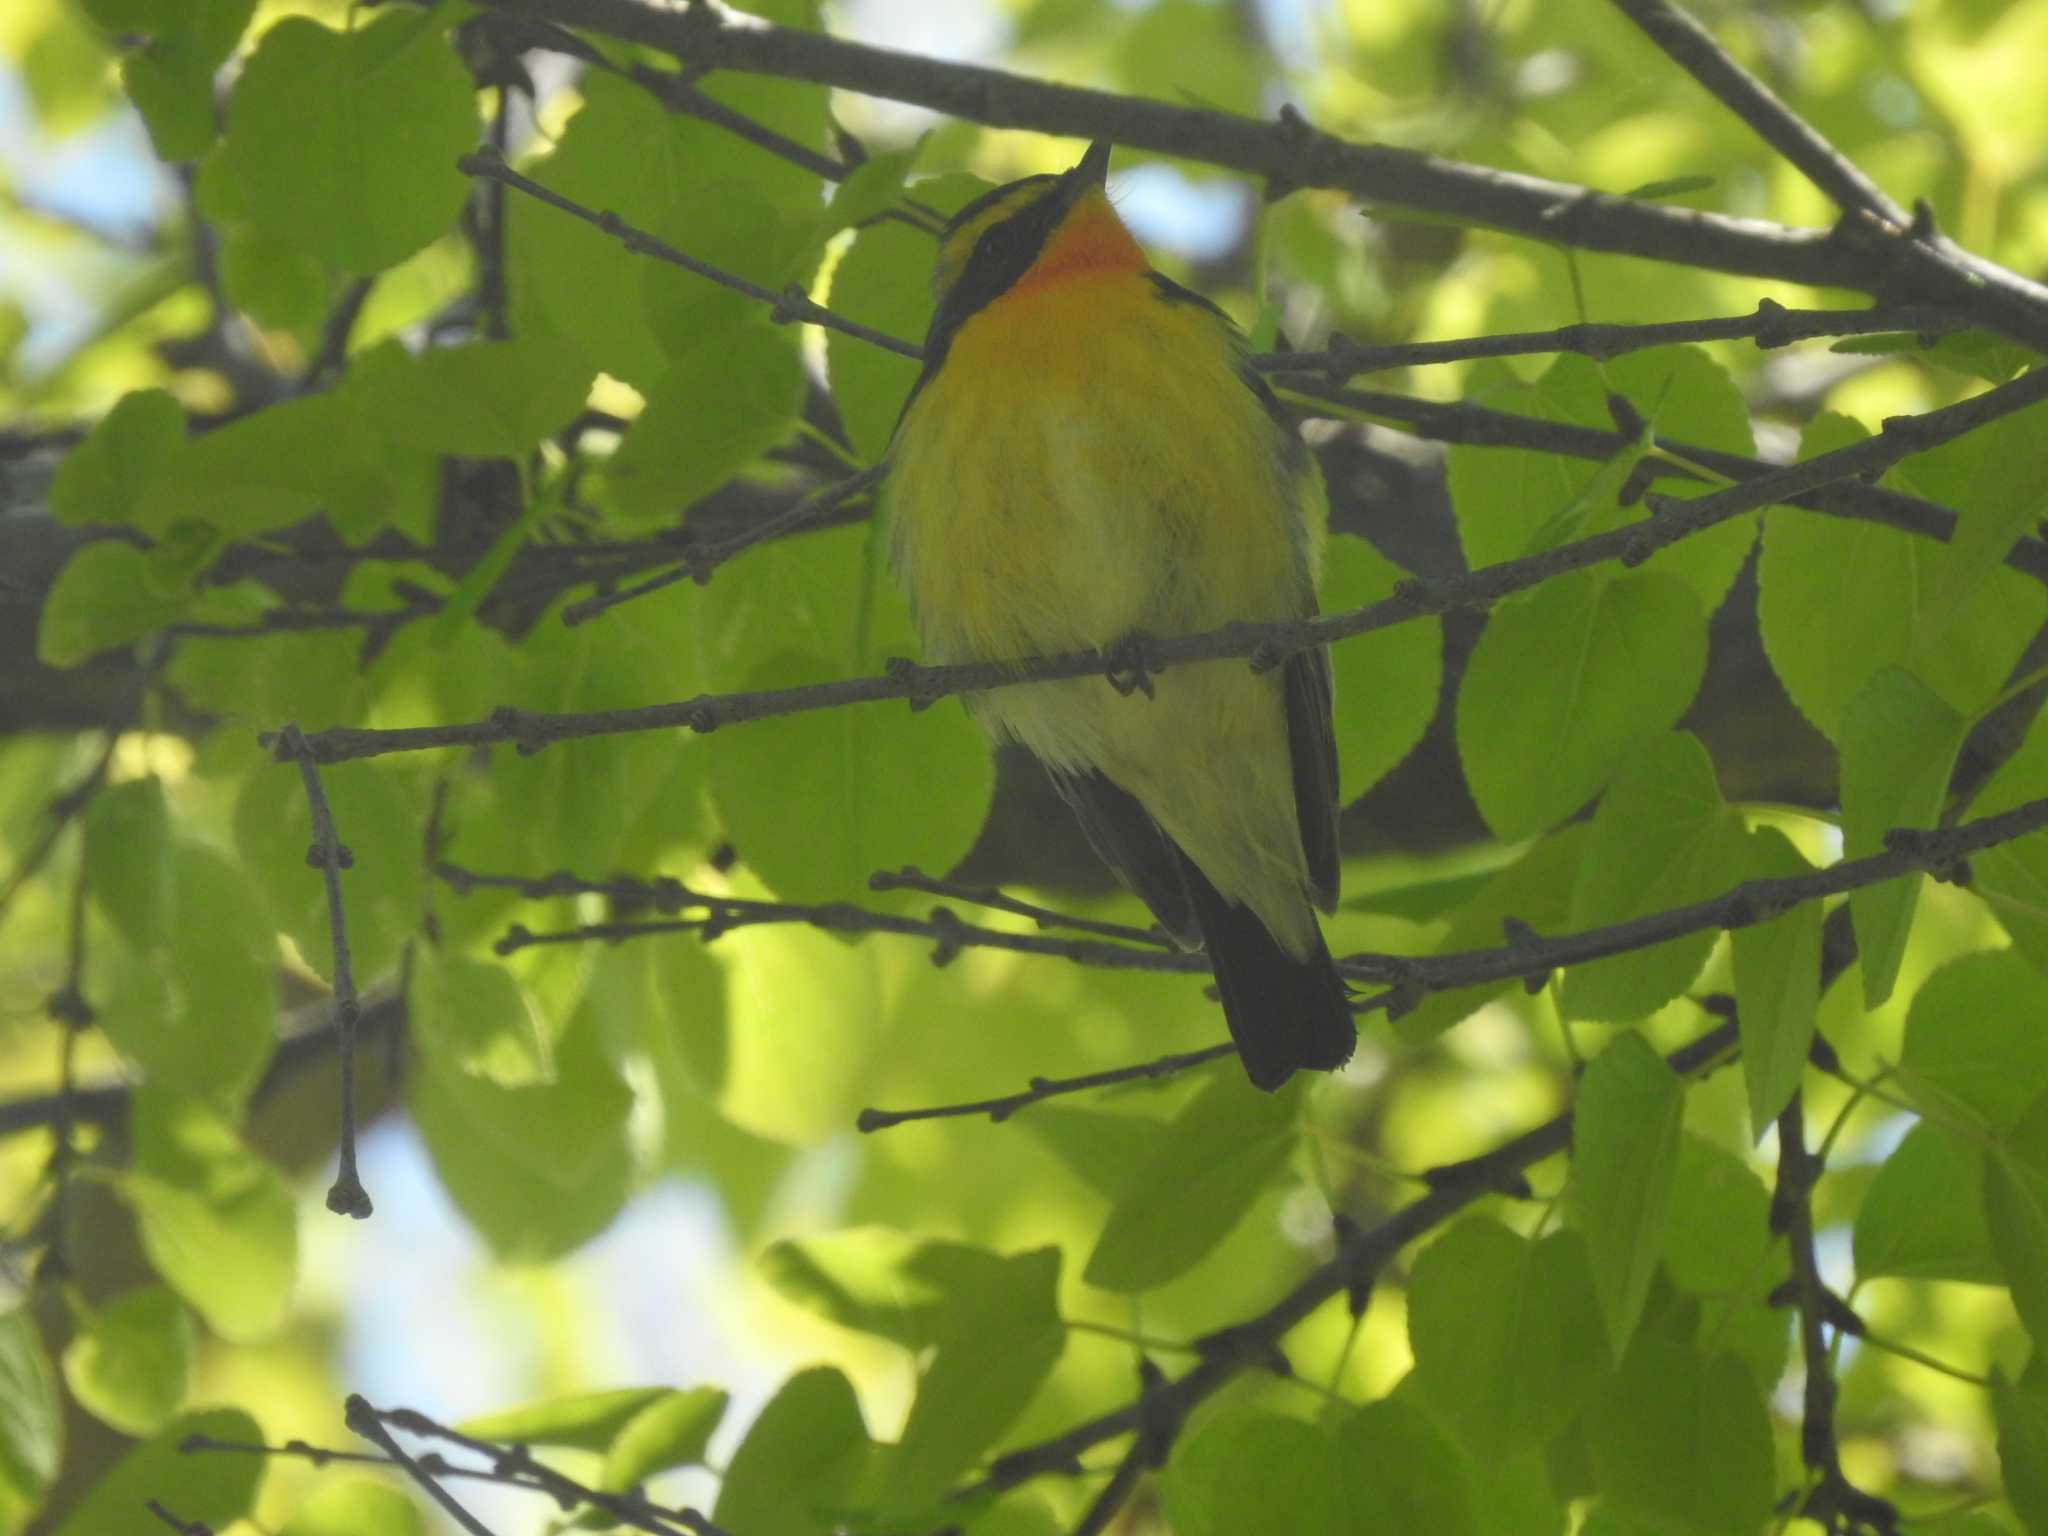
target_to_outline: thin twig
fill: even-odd
[[[76,1087],[69,1096],[57,1091],[0,1101],[0,1139],[54,1126],[68,1113],[74,1125],[116,1125],[126,1113],[133,1093],[128,1083],[103,1081]],[[328,1017],[318,1026],[284,1035],[249,1100],[253,1104],[267,1100],[284,1085],[328,1058],[338,1039],[338,1025],[324,1003],[318,1011]],[[359,1041],[394,1037],[402,1011],[395,999],[385,998],[372,1001],[364,1010],[358,1031]]]
[[[1517,448],[1604,462],[1631,445],[1622,433],[1502,411],[1468,401],[1434,402],[1386,392],[1355,389],[1319,390],[1290,380],[1281,387],[1312,410],[1327,405],[1340,420],[1362,415],[1396,425],[1400,431],[1425,440],[1473,446]],[[1942,543],[1950,539],[1957,520],[1954,510],[1922,498],[1852,480],[1782,497],[1782,503],[1850,520],[1873,522]],[[1748,481],[1776,472],[1782,466],[1655,434],[1652,442],[1659,453],[1644,462],[1660,477],[1699,480],[1692,464],[1733,481]],[[2015,541],[2004,563],[2048,585],[2048,546],[2030,535]]]
[[[353,866],[353,854],[339,840],[314,758],[299,727],[292,723],[279,732],[273,750],[279,761],[296,761],[308,803],[313,840],[307,854],[307,863],[323,872],[333,956],[338,1049],[340,1121],[337,1174],[325,1197],[328,1209],[362,1220],[372,1213],[373,1205],[358,1176],[355,1139],[354,1063],[360,1007],[352,972],[339,872]]]
[[[914,1121],[987,1115],[992,1123],[1001,1123],[1023,1108],[1056,1096],[1135,1081],[1154,1080],[1233,1055],[1236,1047],[1226,1041],[1194,1051],[1172,1054],[1143,1063],[1062,1079],[1035,1077],[1026,1090],[1014,1094],[970,1102],[899,1111],[863,1108],[855,1124],[861,1133],[870,1133]]]
[[[1805,1145],[1802,1094],[1796,1090],[1778,1120],[1778,1179],[1771,1215],[1773,1229],[1786,1235],[1793,1274],[1779,1294],[1796,1306],[1805,1377],[1801,1429],[1802,1457],[1816,1480],[1799,1511],[1831,1532],[1873,1531],[1887,1534],[1896,1531],[1897,1512],[1889,1502],[1854,1487],[1841,1469],[1835,1423],[1837,1392],[1826,1331],[1854,1320],[1854,1315],[1826,1286],[1819,1273],[1810,1196],[1824,1167]]]
[[[1967,870],[1971,854],[2048,828],[2048,797],[1994,815],[1933,830],[1895,828],[1885,836],[1885,851],[1794,876],[1749,880],[1702,901],[1575,933],[1530,937],[1491,948],[1410,957],[1376,953],[1346,956],[1339,972],[1358,981],[1384,983],[1386,990],[1353,1002],[1354,1012],[1401,1015],[1432,994],[1506,981],[1542,978],[1559,969],[1627,953],[1695,932],[1735,930],[1769,921],[1798,906],[1910,875],[1956,878]],[[495,946],[501,954],[538,944],[608,942],[689,932],[708,940],[739,926],[797,923],[836,933],[890,933],[930,942],[940,964],[964,948],[994,948],[1054,957],[1085,966],[1196,974],[1209,969],[1204,956],[994,930],[962,922],[941,907],[929,921],[837,903],[814,906],[707,895],[673,880],[583,880],[565,872],[539,877],[479,873],[443,862],[434,873],[459,893],[480,885],[511,889],[535,899],[591,893],[673,914],[702,908],[704,917],[597,923],[539,935],[515,924]],[[1017,1093],[907,1110],[863,1109],[857,1125],[867,1133],[910,1121],[985,1115],[998,1122],[1041,1100],[1123,1082],[1163,1077],[1221,1056],[1231,1047],[1220,1045],[1070,1078],[1037,1078]],[[1848,962],[1839,951],[1829,961],[1837,970]]]
[[[2048,351],[2048,289],[1988,262],[1939,250],[1940,270],[1915,268],[1923,292],[1894,294],[1916,242],[1868,231],[1855,238],[1661,204],[1373,143],[1353,143],[1316,130],[1290,108],[1273,121],[1033,79],[1005,71],[865,45],[816,31],[737,19],[707,4],[678,9],[641,0],[488,0],[495,10],[592,31],[667,52],[690,70],[727,69],[794,79],[914,104],[976,123],[1106,141],[1244,172],[1274,188],[1319,187],[1350,192],[1375,208],[1415,211],[1586,249],[1618,252],[1700,268],[1942,303],[2037,350]]]
[[[499,1444],[473,1437],[413,1409],[376,1410],[357,1395],[347,1399],[348,1423],[388,1451],[402,1456],[387,1432],[371,1437],[358,1421],[371,1420],[422,1438],[439,1439],[487,1460],[500,1481],[546,1493],[566,1510],[585,1502],[621,1523],[630,1524],[655,1536],[671,1536],[679,1529],[693,1536],[731,1536],[701,1513],[689,1507],[663,1508],[634,1493],[616,1493],[589,1487],[533,1457],[526,1444]]]
[[[1172,943],[1156,926],[1149,929],[1081,917],[1027,902],[989,887],[970,886],[933,877],[908,866],[893,872],[877,871],[868,878],[871,891],[913,890],[945,899],[957,900],[1029,918],[1042,929],[1067,929],[1128,943],[1170,948]]]
[[[345,1420],[351,1430],[374,1444],[440,1507],[470,1536],[495,1536],[492,1532],[453,1497],[427,1468],[403,1449],[385,1426],[383,1415],[359,1395],[351,1394],[345,1401]]]
[[[1816,487],[1877,472],[2001,417],[2048,399],[2048,366],[1980,394],[1919,416],[1887,418],[1880,433],[1855,444],[1784,467],[1695,499],[1649,498],[1654,517],[1534,554],[1441,579],[1404,579],[1389,599],[1317,618],[1273,623],[1235,623],[1202,633],[1148,641],[1142,654],[1146,671],[1227,658],[1249,658],[1256,669],[1268,669],[1293,653],[1458,608],[1484,608],[1560,574],[1612,561],[1633,567],[1683,538]],[[511,742],[530,752],[562,740],[683,727],[702,733],[729,725],[863,702],[903,699],[922,705],[950,695],[1088,675],[1128,676],[1132,657],[1092,650],[1004,661],[929,667],[904,663],[879,676],[722,695],[622,710],[546,714],[502,708],[485,720],[463,724],[386,729],[334,728],[306,736],[307,748],[323,763],[436,748]]]
[[[1116,1410],[1098,1416],[1051,1439],[997,1458],[982,1481],[965,1492],[1005,1490],[1035,1477],[1070,1472],[1083,1451],[1156,1422],[1176,1423],[1247,1368],[1270,1366],[1280,1357],[1279,1340],[1330,1298],[1372,1279],[1401,1249],[1484,1196],[1495,1193],[1523,1169],[1569,1148],[1573,1114],[1567,1111],[1478,1157],[1437,1173],[1428,1192],[1372,1228],[1345,1233],[1333,1258],[1318,1266],[1267,1310],[1202,1342],[1205,1357],[1182,1376]],[[1737,1025],[1727,1021],[1666,1057],[1673,1071],[1690,1078],[1728,1061],[1738,1039]],[[1166,1446],[1153,1446],[1150,1453],[1163,1456]]]
[[[65,828],[83,811],[105,782],[118,741],[119,731],[109,729],[103,749],[91,768],[78,782],[53,797],[46,808],[46,824],[36,841],[0,886],[0,918],[4,915],[15,896],[41,869],[53,854]]]
[[[214,1536],[213,1527],[198,1520],[187,1521],[178,1517],[154,1497],[144,1500],[144,1509],[178,1536]]]
[[[1755,131],[1770,146],[1848,214],[1865,212],[1903,231],[1910,217],[1855,165],[1763,83],[1741,66],[1694,18],[1664,0],[1612,0],[1662,50]]]
[[[912,359],[922,359],[922,347],[843,317],[811,300],[798,285],[772,289],[688,255],[652,235],[629,224],[613,212],[591,210],[512,170],[503,160],[485,150],[461,156],[456,165],[464,174],[485,178],[503,184],[595,226],[620,242],[626,249],[653,258],[770,305],[777,321],[818,324]]]
[[[1821,337],[1900,333],[1931,337],[1949,333],[1969,323],[1952,311],[1916,305],[1876,306],[1857,309],[1789,309],[1766,298],[1749,314],[1693,320],[1635,324],[1580,323],[1547,330],[1445,340],[1372,345],[1335,341],[1323,351],[1258,354],[1252,361],[1263,370],[1280,374],[1320,374],[1332,382],[1364,373],[1500,357],[1569,353],[1602,360],[1661,346],[1724,340],[1750,340],[1767,349]]]
[[[845,503],[877,486],[886,470],[878,464],[808,495],[788,509],[722,540],[681,545],[681,561],[675,567],[619,591],[597,595],[567,606],[561,616],[564,625],[575,626],[629,600],[689,579],[703,585],[717,568],[746,549],[818,526],[825,526]]]

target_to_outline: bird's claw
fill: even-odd
[[[1134,692],[1141,692],[1149,699],[1157,697],[1152,672],[1150,637],[1141,632],[1133,632],[1108,650],[1107,681],[1121,694],[1127,696]]]

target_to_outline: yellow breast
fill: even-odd
[[[965,322],[903,421],[894,444],[889,494],[896,558],[932,661],[986,659],[1113,644],[1135,630],[1172,634],[1304,611],[1320,549],[1321,487],[1292,471],[1286,438],[1236,372],[1235,343],[1219,319],[1194,304],[1167,302],[1143,273],[1090,271],[1015,289]]]

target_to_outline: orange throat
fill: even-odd
[[[1090,192],[1079,201],[1047,243],[1036,262],[1013,289],[1012,293],[1041,288],[1082,276],[1102,276],[1143,271],[1149,264],[1142,249],[1133,239],[1107,200],[1098,192]]]

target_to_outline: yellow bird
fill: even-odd
[[[1152,269],[1104,193],[1110,146],[1099,142],[1066,174],[1031,176],[993,190],[956,213],[942,235],[923,370],[895,427],[887,489],[894,563],[931,662],[948,664],[1130,645],[1137,637],[1205,631],[1234,620],[1286,620],[1313,613],[1328,512],[1319,469],[1250,362],[1243,336],[1216,306]],[[1318,648],[1260,675],[1239,659],[1168,668],[1132,697],[1105,676],[1021,685],[970,697],[970,707],[997,739],[1021,742],[1043,762],[1097,849],[1180,943],[1207,947],[1231,1035],[1253,1084],[1272,1090],[1298,1068],[1335,1069],[1352,1054],[1356,1027],[1312,907],[1333,910],[1338,891],[1336,776],[1328,655]]]

